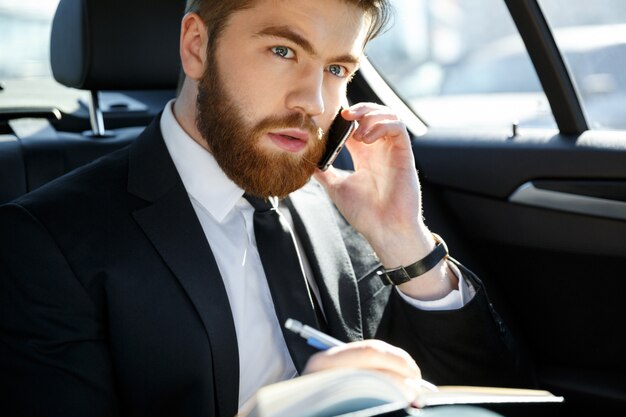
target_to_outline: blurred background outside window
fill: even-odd
[[[516,121],[522,127],[556,127],[555,122],[527,52],[503,1],[499,0],[393,0],[396,10],[393,28],[368,46],[367,54],[373,64],[411,108],[429,125],[435,127],[508,127]],[[619,0],[540,0],[540,4],[555,32],[555,36],[575,81],[591,128],[626,129],[626,87],[622,87],[626,76],[620,69],[626,57],[626,9],[626,2]]]

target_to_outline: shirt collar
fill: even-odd
[[[160,125],[165,144],[179,174],[187,193],[192,197],[208,211],[218,222],[222,222],[234,207],[243,195],[244,191],[228,178],[210,152],[205,149],[192,139],[183,129],[175,118],[172,108],[175,100],[171,100],[165,107],[160,120]]]

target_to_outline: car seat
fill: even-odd
[[[91,102],[83,103],[82,113],[63,114],[57,109],[24,109],[0,114],[0,120],[10,125],[10,134],[0,134],[0,204],[33,190],[55,178],[130,143],[161,110],[166,102],[174,96],[180,73],[180,61],[178,53],[179,29],[185,6],[185,0],[60,0],[52,25],[50,52],[51,67],[55,80],[67,87],[90,91]]]

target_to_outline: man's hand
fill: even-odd
[[[414,360],[406,351],[379,340],[366,340],[364,341],[352,342],[317,353],[310,358],[304,370],[303,374],[336,368],[357,368],[381,372],[395,380],[404,393],[408,400],[413,400],[416,396],[420,389],[421,372]]]
[[[355,173],[345,174],[331,167],[325,172],[318,171],[315,176],[323,185],[336,205],[352,226],[364,235],[386,268],[409,265],[423,258],[435,248],[435,241],[422,220],[421,192],[409,136],[405,125],[390,108],[372,103],[359,103],[343,111],[342,116],[348,120],[355,120],[360,124],[346,144],[352,156],[355,168]],[[408,295],[422,300],[437,299],[447,295],[457,284],[456,279],[443,262],[421,278],[402,285],[400,289]]]

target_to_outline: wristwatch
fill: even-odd
[[[378,270],[377,273],[384,285],[400,285],[420,276],[432,269],[443,259],[448,257],[448,249],[444,241],[439,235],[432,233],[434,239],[436,243],[435,247],[427,256],[408,266],[400,266],[395,268]]]

